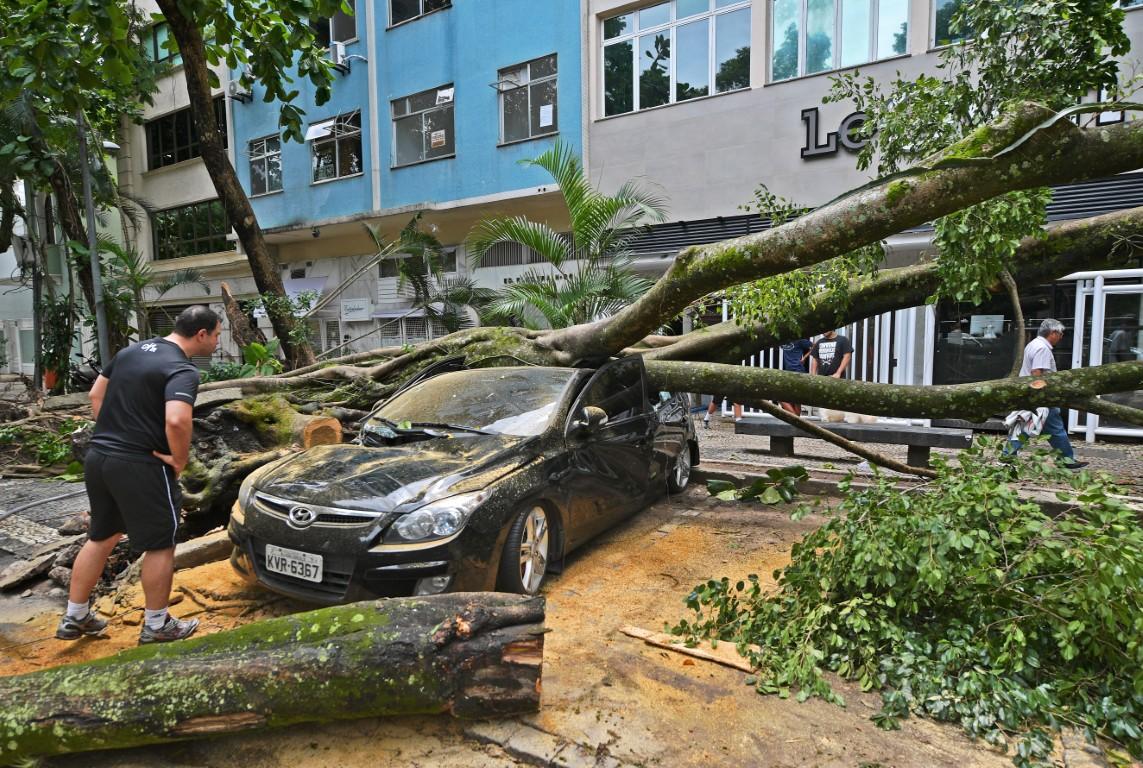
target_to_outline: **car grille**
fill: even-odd
[[[393,514],[335,508],[309,504],[302,504],[259,492],[254,495],[254,504],[261,511],[284,521],[288,519],[289,511],[296,506],[304,506],[317,514],[312,526],[349,527],[371,525],[384,518],[390,518]]]
[[[265,543],[257,540],[253,540],[254,563],[258,578],[271,587],[277,586],[295,593],[309,593],[330,599],[339,600],[345,596],[354,571],[354,559],[350,557],[339,557],[323,555],[322,582],[314,582],[268,571],[265,566]]]

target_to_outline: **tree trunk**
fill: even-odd
[[[241,309],[231,293],[227,282],[222,282],[220,288],[226,315],[230,325],[231,338],[240,349],[244,348],[255,342],[265,343],[265,339],[261,332],[252,327],[246,315]]]
[[[176,0],[157,0],[158,5],[178,44],[193,115],[199,138],[201,155],[230,222],[244,248],[258,292],[284,298],[285,292],[278,266],[271,256],[263,234],[249,201],[230,162],[226,149],[216,126],[204,43],[200,30],[185,14]],[[314,364],[314,356],[308,341],[303,334],[292,333],[297,321],[283,302],[266,302],[266,311],[291,368]]]
[[[1084,400],[1100,393],[1130,391],[1143,387],[1143,361],[1123,362],[1059,372],[1041,377],[1019,377],[956,385],[919,386],[866,383],[778,370],[712,363],[649,361],[647,365],[648,378],[654,389],[688,392],[719,392],[738,403],[751,406],[760,401],[777,399],[866,414],[916,418],[958,418],[981,421],[994,414],[1013,410],[1046,406],[1067,407],[1070,402]]]
[[[544,633],[544,599],[494,593],[460,593],[448,595],[363,602],[283,617],[180,642],[125,651],[107,659],[0,679],[0,698],[6,703],[0,722],[0,762],[11,763],[28,757],[143,745],[226,733],[340,719],[447,712],[466,719],[536,711],[539,705]]]

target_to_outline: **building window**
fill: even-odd
[[[165,21],[154,24],[142,33],[142,40],[145,54],[152,60],[159,63],[170,62],[174,67],[182,64],[181,54],[177,50],[177,46],[174,50],[170,50],[165,46],[170,38],[170,31],[169,24]]]
[[[603,20],[603,45],[604,115],[615,115],[749,87],[750,37],[750,0],[671,0]]]
[[[853,66],[905,53],[907,48],[908,16],[908,0],[774,0],[772,14],[772,36],[771,79],[775,81]],[[958,0],[934,0],[938,4]]]
[[[497,86],[500,93],[501,143],[508,143],[553,134],[558,131],[557,100],[557,58],[555,53],[529,62],[499,70]]]
[[[454,128],[454,89],[451,84],[395,100],[391,103],[394,134],[394,167],[412,164],[455,155]]]
[[[147,143],[148,169],[152,170],[188,160],[200,156],[199,138],[190,108],[185,108],[146,123],[145,128]],[[226,117],[222,97],[213,100],[215,124],[223,140],[223,146],[227,145]]]
[[[357,39],[355,8],[355,0],[343,0],[350,8],[353,13],[345,13],[340,7],[332,18],[320,17],[310,23],[315,35],[315,44],[319,47],[329,48],[332,42],[346,42]]]
[[[152,216],[155,256],[155,260],[177,258],[202,254],[235,250],[235,243],[227,239],[231,228],[221,202],[216,199],[157,212]]]
[[[955,32],[951,30],[951,21],[953,16],[962,6],[963,0],[933,0],[933,18],[934,24],[932,40],[934,47],[946,46],[963,40],[970,36],[966,30],[962,29]]]
[[[280,139],[277,135],[273,135],[251,141],[249,145],[250,167],[250,187],[251,195],[260,195],[282,190],[281,146]]]
[[[390,27],[451,6],[451,0],[390,0]]]
[[[362,174],[362,148],[359,110],[351,113],[340,115],[335,118],[311,125],[307,130],[306,139],[312,142],[312,178],[314,183]]]

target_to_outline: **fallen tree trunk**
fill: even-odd
[[[294,724],[376,716],[450,712],[457,717],[474,718],[534,711],[539,707],[545,600],[497,593],[462,593],[358,603],[263,621],[237,629],[167,645],[141,647],[101,660],[0,679],[0,698],[6,703],[0,719],[0,764],[10,764],[28,757],[143,745]]]

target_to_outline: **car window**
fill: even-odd
[[[626,360],[611,364],[602,369],[588,386],[581,403],[581,407],[590,406],[600,407],[607,413],[609,424],[641,414],[646,406],[641,366],[637,360]]]
[[[449,424],[475,428],[488,432],[520,436],[538,435],[548,428],[571,381],[575,376],[574,369],[532,368],[495,368],[460,371],[438,375],[414,386],[398,395],[376,412],[376,416],[398,424],[405,422],[418,423]]]

